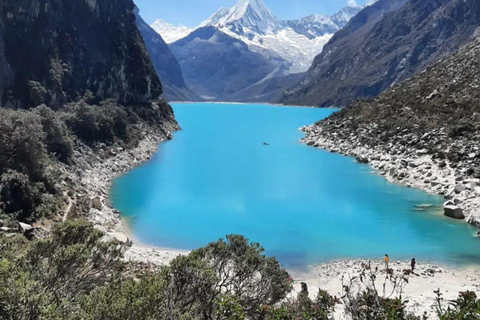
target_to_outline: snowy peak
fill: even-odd
[[[279,25],[279,21],[277,19],[265,5],[262,0],[240,0],[236,5],[231,8],[221,8],[207,20],[200,25],[204,26],[209,25],[221,28],[227,28],[238,34],[256,33],[263,34],[274,31]]]
[[[361,6],[356,5],[345,7],[335,14],[331,16],[321,15],[313,15],[297,20],[286,21],[287,25],[293,29],[294,31],[307,37],[310,39],[323,36],[327,34],[332,34],[338,31],[344,27],[352,17],[356,15],[362,8]]]
[[[175,26],[160,19],[157,19],[151,26],[157,33],[161,35],[165,42],[169,44],[174,42],[186,36],[191,33],[193,29],[183,26],[184,25]]]
[[[208,26],[212,26],[220,24],[221,20],[222,20],[229,15],[231,8],[227,7],[221,7],[211,16],[200,24],[200,27]]]

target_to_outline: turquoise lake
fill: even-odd
[[[473,236],[474,230],[462,222],[443,217],[441,209],[443,198],[421,191],[389,183],[367,165],[356,163],[354,159],[304,145],[297,142],[303,135],[298,128],[315,122],[331,114],[334,110],[270,106],[252,104],[244,105],[200,103],[196,104],[172,104],[182,130],[173,134],[175,139],[161,144],[157,153],[147,162],[115,180],[110,195],[112,202],[126,220],[137,239],[147,244],[178,249],[194,249],[232,233],[242,234],[265,247],[267,254],[274,255],[286,268],[303,268],[310,264],[345,258],[368,258],[381,259],[386,252],[394,260],[416,258],[419,263],[425,261],[458,265],[480,263],[480,241]],[[423,212],[415,211],[416,206],[430,203],[436,207]]]

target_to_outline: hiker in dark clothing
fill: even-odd
[[[411,263],[411,270],[413,274],[415,268],[416,262],[415,258],[412,258]]]

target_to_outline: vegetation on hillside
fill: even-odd
[[[348,285],[344,288],[348,293],[338,299],[321,290],[314,301],[309,298],[306,284],[296,298],[291,297],[292,279],[274,258],[265,257],[262,246],[237,235],[231,235],[212,243],[185,256],[176,257],[169,266],[154,267],[123,262],[121,257],[125,246],[115,241],[108,241],[90,224],[81,220],[74,220],[53,226],[52,235],[47,239],[27,242],[21,237],[0,240],[0,320],[20,319],[25,320],[49,319],[108,320],[185,319],[229,319],[238,320],[249,319],[280,320],[300,319],[323,320],[331,319],[338,303],[344,304],[346,312],[355,319],[376,320],[416,320],[420,318],[406,312],[404,301],[400,298],[384,298],[373,288],[354,294]],[[480,319],[480,302],[473,292],[460,293],[459,299],[445,307],[440,294],[438,301],[439,318],[443,320]]]
[[[161,112],[169,106],[157,106],[166,102],[160,102],[128,107],[121,107],[114,103],[107,102],[100,105],[89,105],[84,101],[70,104],[60,111],[55,111],[43,105],[30,110],[16,110],[0,108],[0,217],[23,221],[30,221],[59,212],[63,203],[59,198],[65,189],[60,183],[59,163],[75,165],[75,150],[82,148],[96,148],[101,145],[106,147],[116,145],[128,148],[135,146],[142,137],[142,128],[150,126],[160,126],[169,116]]]

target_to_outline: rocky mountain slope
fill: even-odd
[[[130,104],[143,103],[156,98],[162,93],[162,87],[143,44],[140,34],[135,24],[132,0],[97,1],[77,0],[72,1],[60,0],[5,0],[0,3],[0,44],[0,65],[5,72],[1,73],[2,92],[1,101],[2,106],[25,108],[37,106],[43,103],[57,109],[69,102],[78,100],[89,92],[93,94],[95,101],[112,99],[122,104]]]
[[[446,205],[445,213],[458,218],[466,216],[467,221],[480,227],[480,76],[480,39],[476,39],[450,57],[442,59],[433,66],[404,82],[389,89],[373,100],[359,101],[311,127],[304,128],[306,135],[305,142],[310,145],[326,148],[332,151],[355,156],[358,161],[371,164],[390,180],[444,195],[451,202]]]
[[[316,57],[312,66],[299,86],[287,92],[281,101],[284,103],[323,106],[343,106],[355,99],[375,96],[390,86],[409,77],[445,55],[454,51],[470,40],[475,31],[480,25],[480,2],[476,0],[408,0],[380,0],[375,4],[362,10],[346,27],[335,35],[324,48],[323,52]]]
[[[146,49],[150,56],[154,67],[162,83],[163,89],[163,97],[169,101],[191,101],[201,99],[189,89],[185,83],[179,63],[168,46],[159,34],[152,29],[141,17],[137,7],[135,11],[137,26],[144,40]]]
[[[259,53],[252,52],[245,43],[226,34],[213,27],[204,27],[196,30],[188,36],[170,45],[172,51],[179,61],[187,84],[192,90],[203,98],[209,100],[229,100],[229,96],[262,80],[282,73],[278,66],[274,64]]]
[[[301,73],[297,74],[291,74],[284,76],[278,76],[262,80],[255,84],[234,93],[228,96],[228,101],[237,102],[256,102],[271,103],[279,100],[285,90],[289,89],[299,83],[305,75],[305,73]]]

